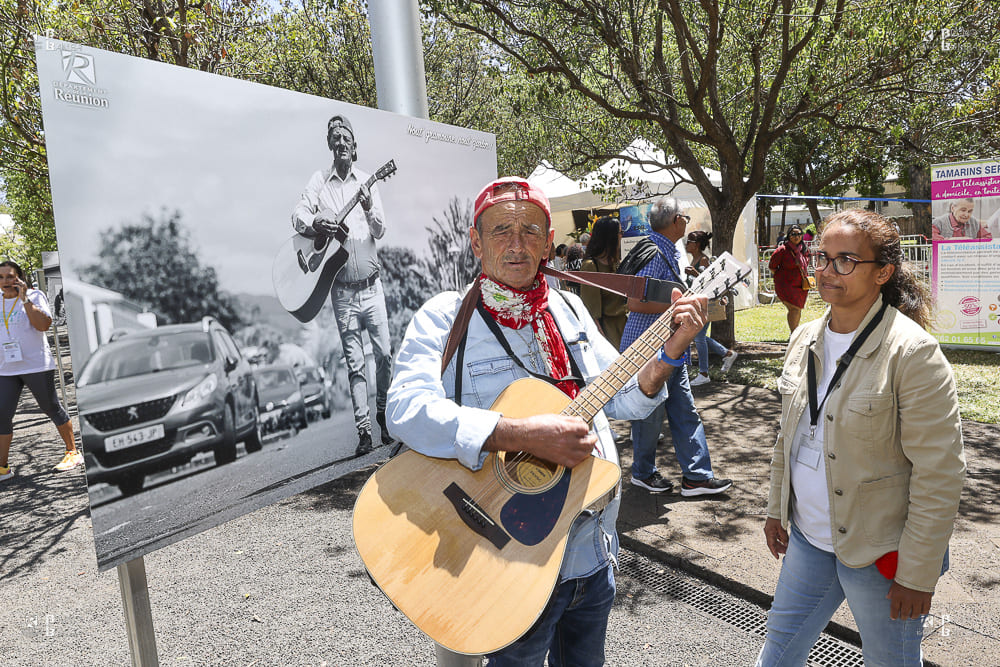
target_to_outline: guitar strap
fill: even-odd
[[[683,285],[675,281],[655,279],[650,277],[611,273],[574,271],[570,272],[564,272],[545,265],[541,270],[543,274],[611,292],[627,298],[633,298],[643,302],[651,301],[663,303],[671,303],[673,288],[679,288],[683,294],[687,288]]]
[[[566,349],[573,375],[557,379],[544,374],[537,373],[527,368],[517,355],[513,351],[494,318],[486,310],[481,301],[476,304],[476,309],[488,327],[509,357],[523,370],[533,377],[548,383],[554,386],[563,381],[574,381],[581,390],[585,385],[581,373],[573,355]],[[566,346],[565,339],[560,329],[560,341]],[[558,330],[558,323],[553,315],[553,319]]]

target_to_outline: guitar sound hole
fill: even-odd
[[[551,488],[559,479],[564,469],[563,467],[521,452],[509,452],[497,456],[502,462],[498,472],[503,480],[518,491],[524,493],[537,493]]]

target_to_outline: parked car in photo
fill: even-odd
[[[267,365],[258,367],[253,371],[258,388],[258,403],[263,435],[267,435],[275,432],[307,428],[308,423],[306,408],[299,382],[292,367],[287,365]]]
[[[85,365],[77,381],[77,399],[80,410],[81,433],[89,483],[106,482],[117,485],[124,496],[142,491],[145,475],[189,462],[197,453],[212,451],[218,466],[237,459],[237,442],[242,440],[248,453],[261,450],[262,444],[257,403],[257,386],[249,363],[243,358],[228,331],[213,318],[207,317],[200,322],[170,325],[125,334],[98,348]]]
[[[299,382],[308,416],[313,417],[319,416],[323,419],[331,418],[332,400],[330,384],[321,368],[316,366],[300,366],[295,368],[295,373]]]

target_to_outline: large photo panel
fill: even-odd
[[[474,196],[496,174],[496,147],[492,135],[38,37],[36,47],[57,234],[98,563],[103,570],[384,458],[395,446],[382,424],[385,390],[392,371],[392,356],[414,311],[430,295],[467,284],[479,269],[467,242]]]

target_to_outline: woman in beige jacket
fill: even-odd
[[[763,530],[772,555],[784,557],[758,665],[804,665],[810,648],[845,597],[858,625],[866,665],[919,665],[923,623],[938,577],[947,567],[947,549],[959,503],[965,469],[957,396],[951,368],[933,337],[928,332],[930,295],[902,259],[898,230],[884,217],[869,211],[853,210],[833,215],[826,222],[816,257],[817,290],[830,307],[824,317],[797,329],[790,341],[779,386],[782,397],[781,430],[773,453],[768,517]]]

